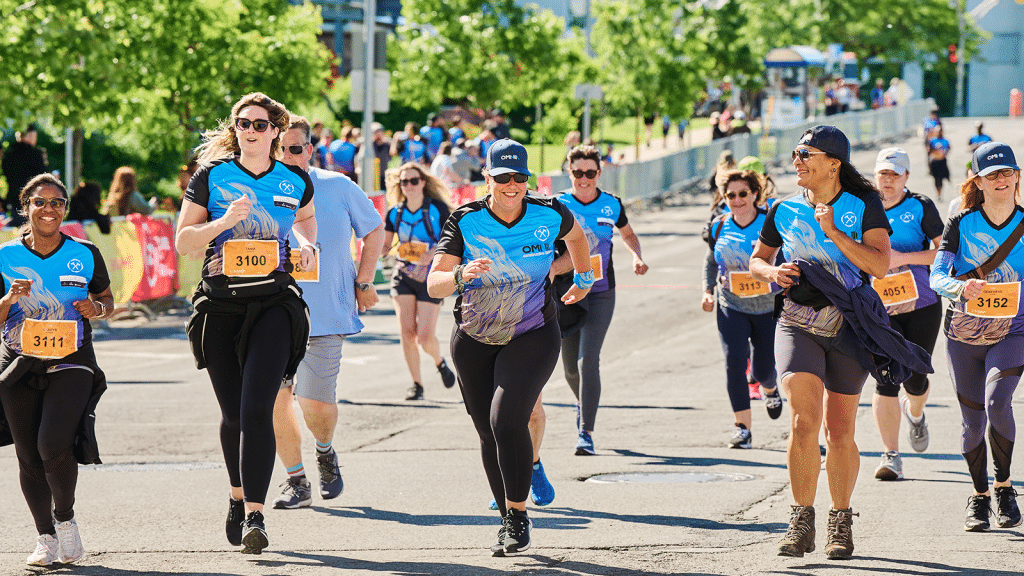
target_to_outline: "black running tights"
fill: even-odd
[[[491,491],[503,517],[506,513],[506,498],[513,502],[524,502],[528,497],[532,480],[533,448],[528,426],[530,416],[543,387],[553,372],[559,356],[560,332],[554,320],[541,327],[525,333],[502,345],[492,345],[481,343],[456,328],[452,336],[451,352],[465,403],[480,438],[483,464]]]
[[[290,354],[291,330],[290,316],[284,307],[276,306],[264,311],[252,326],[244,366],[240,367],[235,348],[235,338],[242,326],[244,316],[209,316],[203,343],[207,368],[222,414],[220,433],[222,448],[231,486],[243,488],[245,501],[264,504],[270,484],[276,448],[272,414]]]
[[[11,429],[19,464],[20,484],[39,534],[55,534],[54,517],[59,523],[75,518],[73,509],[78,473],[78,466],[72,451],[77,430],[92,390],[93,374],[84,368],[68,368],[48,374],[49,386],[44,390],[39,390],[18,382],[9,387],[0,385],[0,399]]]

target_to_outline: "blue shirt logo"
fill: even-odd
[[[545,226],[541,226],[535,230],[534,234],[536,238],[542,242],[547,241],[550,237],[550,233],[549,229]]]
[[[80,260],[76,259],[72,259],[67,263],[68,269],[72,272],[79,273],[84,269],[84,265]]]

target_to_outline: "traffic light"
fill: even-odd
[[[949,56],[949,61],[954,64],[958,62],[957,45],[955,44],[950,44],[948,47]]]

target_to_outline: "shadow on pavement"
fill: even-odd
[[[399,336],[382,333],[364,331],[357,335],[348,336],[347,339],[350,341],[365,344],[374,344],[395,345],[400,344]]]
[[[562,526],[552,525],[552,518],[538,517],[533,518],[534,525],[539,528],[550,529],[581,528],[590,521],[598,519],[611,520],[627,523],[667,526],[678,526],[708,530],[734,530],[746,532],[777,533],[784,532],[789,524],[783,523],[727,523],[701,518],[692,518],[681,516],[657,515],[639,515],[619,514],[607,512],[572,508],[545,508],[544,512],[548,514],[563,515],[565,520],[576,520],[572,522],[563,522]]]
[[[899,453],[902,458],[911,458],[929,460],[937,460],[962,461],[964,457],[960,454],[946,453],[924,453],[903,452]],[[881,456],[883,452],[865,452],[860,452],[861,457],[877,458]]]
[[[32,567],[27,568],[27,574],[72,574],[76,576],[194,576],[236,576],[236,573],[226,572],[211,572],[205,570],[201,572],[190,572],[176,571],[172,572],[162,571],[138,570],[111,568],[100,565],[63,564],[54,564],[49,567],[36,569]]]
[[[646,454],[624,449],[613,449],[612,451],[622,456],[638,458],[646,458],[651,460],[647,465],[661,465],[695,467],[706,467],[722,465],[745,467],[766,467],[782,469],[786,469],[786,465],[743,460],[707,457],[665,456]]]
[[[766,573],[773,574],[789,574],[803,576],[809,573],[814,574],[826,574],[831,569],[837,569],[847,571],[855,567],[858,573],[876,573],[887,574],[952,576],[969,575],[1002,576],[1019,575],[1020,570],[996,570],[976,568],[967,566],[963,567],[933,562],[859,556],[855,555],[851,561],[842,562],[809,564],[798,566],[794,566],[792,570],[772,571]],[[888,566],[863,566],[857,561],[870,561],[893,564]]]
[[[631,410],[635,409],[652,410],[665,410],[682,411],[695,410],[690,406],[662,406],[640,405],[612,405],[601,404],[600,407],[602,410],[613,409],[626,409]],[[574,408],[577,404],[571,403],[543,402],[544,407]]]

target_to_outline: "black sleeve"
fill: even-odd
[[[92,253],[94,260],[94,267],[92,277],[88,285],[88,291],[93,294],[99,294],[106,290],[111,284],[107,268],[101,253],[97,247],[91,243],[83,243]]]
[[[393,214],[396,219],[397,217],[397,208],[391,208],[385,215],[384,221],[385,231],[394,233],[396,230],[396,225],[392,221]]]
[[[613,196],[619,205],[619,217],[615,224],[615,228],[621,228],[625,226],[629,223],[626,214],[624,207],[620,198]]]
[[[546,200],[552,208],[561,214],[561,224],[556,239],[560,239],[570,232],[576,222],[575,217],[569,209],[561,202],[552,198]]]
[[[464,215],[469,211],[465,209],[459,209],[446,220],[439,240],[437,246],[436,253],[452,255],[461,258],[464,256],[464,238],[458,223]]]
[[[184,199],[208,209],[209,195],[208,179],[212,165],[202,165],[194,174],[190,180],[184,194]]]
[[[865,191],[859,195],[865,203],[862,229],[863,233],[873,229],[880,228],[886,230],[887,234],[891,236],[892,230],[887,218],[881,198],[878,193],[871,191]]]
[[[936,237],[942,236],[944,229],[944,223],[933,201],[929,198],[922,196],[920,198],[923,214],[921,226],[922,230],[929,240],[926,244],[926,248],[930,246],[931,240]]]
[[[783,243],[783,239],[779,233],[775,223],[775,218],[778,207],[782,202],[775,202],[768,211],[767,215],[759,236],[759,240],[765,245],[769,247],[776,248],[781,247]]]
[[[301,168],[281,163],[294,173],[302,178],[305,186],[302,195],[300,202],[299,207],[304,207],[312,201],[314,192],[314,186],[307,172]]]
[[[944,251],[956,254],[959,249],[960,235],[959,226],[962,219],[968,214],[974,210],[969,211],[962,211],[950,217],[945,227],[942,235],[942,239],[938,248],[939,251]]]

